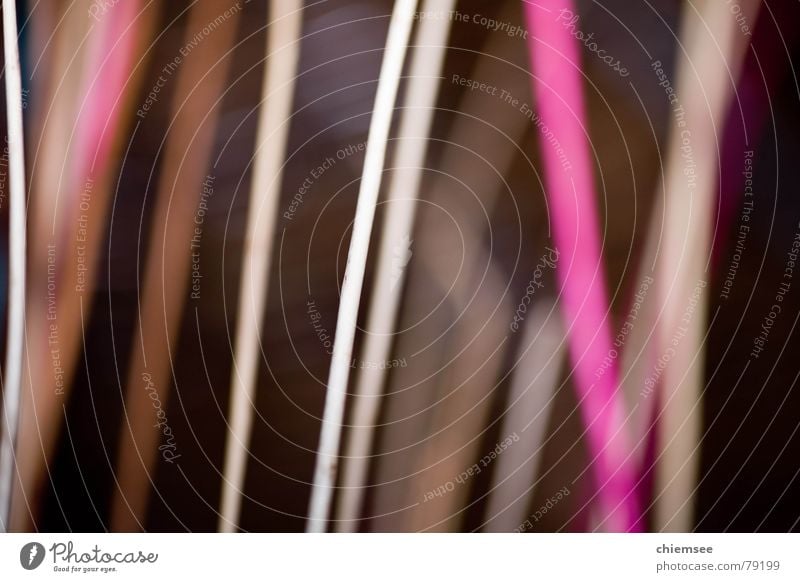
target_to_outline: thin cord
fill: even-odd
[[[29,422],[21,423],[17,447],[17,480],[14,496],[21,495],[11,514],[11,527],[24,532],[33,527],[50,473],[48,462],[54,456],[63,421],[63,407],[71,395],[73,374],[80,361],[84,323],[90,319],[93,301],[84,302],[83,297],[92,296],[96,278],[90,276],[103,251],[105,238],[91,235],[80,245],[74,242],[86,225],[104,225],[113,194],[113,171],[131,119],[126,113],[134,105],[126,96],[135,95],[142,75],[136,59],[137,48],[145,43],[156,11],[141,8],[139,0],[132,0],[119,6],[112,17],[95,22],[77,5],[66,7],[63,16],[47,33],[55,39],[54,59],[44,56],[35,77],[50,79],[38,86],[27,132],[31,140],[28,263],[25,351],[21,405]],[[54,348],[58,349],[60,373],[42,362],[51,361]],[[89,267],[87,271],[59,266],[79,263]],[[48,16],[38,9],[34,22]],[[79,209],[81,199],[89,208]]]
[[[394,5],[384,57],[381,68],[375,104],[370,125],[364,166],[339,307],[334,345],[308,517],[307,532],[324,532],[330,508],[337,473],[338,453],[359,307],[373,222],[382,176],[385,154],[395,101],[417,2],[413,0],[398,0]]]
[[[173,241],[190,241],[195,233],[198,204],[214,185],[208,176],[201,182],[197,175],[210,167],[229,73],[236,44],[238,24],[246,7],[228,11],[229,17],[183,61],[177,75],[175,92],[171,99],[169,125],[165,132],[162,170],[159,174],[142,284],[138,314],[139,324],[135,329],[126,381],[123,417],[118,446],[116,482],[111,505],[111,526],[113,531],[135,531],[144,527],[150,497],[154,490],[153,471],[160,454],[164,461],[178,465],[179,452],[173,457],[160,447],[167,424],[154,415],[153,395],[166,404],[172,387],[175,347],[187,301],[193,252],[198,253],[202,251]],[[217,3],[201,2],[192,6],[184,35],[188,41],[204,26],[220,15]]]
[[[404,254],[409,253],[420,186],[430,132],[440,87],[440,79],[452,20],[428,18],[421,21],[409,69],[409,82],[399,127],[393,175],[386,199],[387,219],[382,233],[367,322],[368,334],[363,351],[363,362],[383,362],[389,360],[394,336],[393,332],[401,299],[406,269],[398,265]],[[362,366],[357,374],[352,425],[348,432],[343,465],[342,494],[338,508],[336,529],[340,531],[356,531],[362,505],[370,458],[386,373],[380,366]],[[448,13],[455,7],[455,0],[427,0],[423,5],[423,13],[434,14]]]
[[[491,411],[486,386],[494,386],[502,371],[506,348],[503,344],[513,311],[499,268],[490,260],[491,250],[484,247],[487,236],[491,239],[491,221],[487,222],[510,189],[504,178],[524,151],[519,145],[530,130],[513,107],[493,107],[485,92],[463,91],[459,97],[455,116],[442,145],[441,157],[426,186],[425,204],[447,210],[418,215],[414,243],[415,249],[437,249],[436,253],[420,252],[414,254],[415,265],[408,265],[422,276],[410,278],[403,293],[408,297],[442,295],[442,313],[461,314],[451,336],[438,349],[428,349],[429,339],[415,333],[398,335],[396,352],[411,355],[407,366],[392,369],[393,397],[385,402],[386,424],[381,427],[380,456],[375,456],[375,481],[383,485],[374,489],[370,527],[375,531],[418,531],[432,527],[437,530],[458,529],[469,488],[458,488],[453,492],[420,505],[420,491],[429,491],[441,485],[442,475],[458,474],[482,455],[478,437],[464,440],[463,435],[477,435],[485,428]],[[513,62],[520,50],[517,38],[495,34],[487,36],[468,75],[492,86],[503,86],[511,95],[524,95],[529,87],[527,75],[511,74],[497,62]],[[406,324],[427,318],[429,308],[423,302],[409,301],[402,316]],[[515,18],[515,7],[507,4],[498,15],[503,22]],[[463,189],[453,187],[454,178],[475,195],[472,202],[464,204]],[[406,450],[409,435],[426,435],[420,445]],[[430,375],[424,370],[438,370],[444,357],[452,373]],[[427,412],[407,416],[407,406]],[[400,387],[418,385],[413,395]],[[461,266],[453,265],[453,257],[464,257]],[[454,365],[456,361],[472,362],[466,367]],[[459,236],[453,236],[452,225],[458,225]],[[414,506],[414,510],[395,511],[405,506]],[[443,396],[447,402],[434,405]],[[396,479],[413,474],[413,479]],[[450,451],[443,460],[441,451]]]
[[[543,458],[550,417],[559,389],[559,385],[566,354],[566,342],[558,311],[551,299],[543,299],[534,304],[529,321],[523,322],[524,334],[511,382],[510,391],[500,431],[501,438],[516,437],[520,441],[497,458],[487,505],[484,531],[500,533],[513,531],[527,520],[533,499]]]
[[[270,10],[273,19],[267,35],[267,60],[257,138],[258,149],[255,156],[240,286],[234,359],[231,381],[229,428],[226,439],[220,511],[218,526],[219,532],[235,532],[238,524],[255,407],[254,401],[261,353],[260,334],[266,304],[275,227],[281,188],[283,167],[287,145],[299,56],[303,3],[299,0],[272,0]]]
[[[636,492],[633,465],[628,459],[631,447],[625,422],[625,403],[618,391],[618,365],[613,362],[607,373],[598,378],[594,375],[612,348],[604,270],[602,258],[592,162],[589,153],[578,44],[568,29],[555,20],[557,14],[574,12],[572,0],[543,0],[537,5],[524,1],[526,18],[531,34],[528,39],[533,73],[533,91],[540,111],[537,122],[544,135],[550,132],[557,140],[554,145],[547,137],[541,141],[550,211],[552,215],[554,239],[559,255],[556,271],[560,282],[560,303],[568,336],[575,384],[581,403],[581,409],[598,489],[597,496],[603,526],[611,531],[628,531],[635,528],[641,515]]]
[[[22,363],[24,339],[25,311],[26,213],[24,143],[22,109],[22,91],[15,4],[14,0],[6,0],[2,6],[7,118],[9,139],[10,195],[10,262],[6,370],[3,392],[3,404],[5,429],[0,447],[0,528],[7,532],[14,478],[15,450],[19,424]]]
[[[664,236],[657,265],[656,288],[662,311],[657,327],[657,357],[669,357],[660,379],[660,414],[656,420],[658,448],[655,461],[654,531],[690,532],[694,525],[694,500],[700,468],[700,442],[702,431],[702,388],[704,384],[705,340],[709,274],[706,270],[711,252],[718,150],[723,135],[721,130],[740,70],[749,37],[741,35],[726,5],[714,0],[685,5],[681,29],[681,46],[685,48],[678,60],[676,90],[682,108],[680,122],[673,120],[665,167]],[[749,21],[754,21],[760,4],[757,0],[747,5],[753,12]]]

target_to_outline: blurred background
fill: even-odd
[[[800,523],[798,349],[800,214],[799,88],[796,71],[800,6],[796,1],[541,2],[461,0],[417,5],[392,118],[358,316],[328,530],[360,531],[795,531]],[[18,2],[28,187],[28,292],[21,420],[10,520],[11,531],[302,531],[306,529],[342,289],[381,73],[394,4],[384,0],[323,0],[298,3],[260,0],[52,0]],[[573,192],[560,190],[551,163],[560,146],[570,153],[571,172],[589,171],[592,188],[575,194],[575,213],[557,210]],[[232,414],[232,390],[242,369],[243,326],[256,330],[249,344],[256,359],[252,396],[240,417]],[[550,87],[570,77],[576,79],[582,111]],[[244,435],[241,477],[229,465],[231,434]],[[578,135],[559,134],[561,105],[574,112]],[[428,112],[432,122],[410,138],[402,134],[404,119],[419,121]],[[7,233],[7,181],[0,171],[0,217]],[[377,338],[388,338],[388,353],[376,361],[366,354]],[[547,35],[572,45],[576,61],[556,49]],[[358,399],[374,407],[374,420],[362,423]],[[591,395],[603,379],[614,384],[600,402]],[[418,78],[417,66],[441,64],[439,72]],[[570,267],[593,260],[589,280]],[[397,226],[411,199],[414,221]],[[420,41],[425,26],[445,42]],[[369,323],[374,313],[391,327],[377,330]],[[262,297],[263,313],[242,306]],[[415,154],[421,161],[410,171],[401,164]],[[226,482],[233,510],[222,510]]]

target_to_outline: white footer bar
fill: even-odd
[[[202,580],[220,579],[226,582],[242,579],[285,580],[409,581],[454,580],[459,582],[485,580],[612,580],[616,581],[671,580],[738,580],[769,581],[800,580],[800,537],[794,534],[348,534],[0,534],[0,580],[92,579],[97,580],[166,580],[174,577],[200,576]]]

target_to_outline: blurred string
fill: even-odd
[[[513,532],[528,519],[543,459],[548,425],[566,357],[566,340],[555,301],[543,299],[534,304],[527,323],[523,323],[524,334],[512,376],[508,402],[501,426],[500,435],[519,435],[519,442],[498,457],[495,464],[483,528],[489,532]]]
[[[215,21],[220,23],[201,42],[170,71],[178,77],[170,108],[171,113],[161,146],[164,150],[162,167],[154,194],[154,210],[140,295],[138,324],[135,329],[125,389],[124,421],[121,426],[116,475],[118,486],[112,495],[111,526],[114,531],[132,531],[144,528],[149,499],[153,486],[152,472],[161,449],[160,443],[168,438],[153,406],[153,390],[164,407],[168,401],[174,378],[173,364],[182,318],[188,298],[193,238],[198,207],[207,184],[215,139],[241,14],[248,7],[233,2],[221,7],[219,3],[199,1],[191,5],[185,36],[185,47],[194,46],[198,33]],[[224,12],[226,19],[219,21]]]
[[[3,379],[3,424],[5,429],[0,436],[0,530],[8,532],[15,472],[15,455],[19,424],[21,393],[25,316],[26,232],[26,187],[24,150],[22,88],[19,53],[15,2],[7,0],[2,3],[4,61],[10,183],[9,270],[8,313],[5,372]]]
[[[520,155],[534,174],[533,163],[520,145],[531,126],[514,107],[494,107],[496,98],[478,91],[467,91],[460,99],[456,110],[442,110],[455,116],[446,137],[441,160],[433,170],[423,198],[432,211],[421,213],[414,240],[415,249],[435,249],[435,252],[417,252],[410,263],[402,329],[416,328],[421,321],[434,322],[433,340],[423,329],[398,335],[396,353],[409,354],[409,366],[392,370],[381,441],[376,452],[376,483],[370,528],[380,531],[459,530],[470,489],[462,486],[435,498],[427,494],[457,476],[485,454],[480,449],[490,413],[493,393],[502,374],[512,310],[502,271],[492,259],[493,237],[491,218],[503,196],[513,196],[506,178]],[[479,51],[469,77],[519,96],[526,93],[529,83],[516,64],[519,42],[512,36],[491,34]],[[513,18],[515,6],[506,4],[500,18],[507,21]],[[431,293],[442,295],[441,305],[429,306]]]
[[[500,437],[516,432],[522,440],[494,462],[484,529],[507,532],[524,522],[535,488],[567,335],[598,491],[600,526],[614,531],[637,530],[643,517],[635,480],[653,464],[657,473],[655,529],[686,531],[692,528],[700,441],[707,287],[685,325],[686,310],[698,282],[708,282],[717,177],[708,171],[687,174],[688,166],[716,170],[722,142],[717,237],[727,234],[741,185],[738,171],[745,151],[763,131],[770,94],[781,78],[769,58],[783,47],[777,34],[772,36],[771,51],[748,54],[735,99],[733,95],[747,45],[727,5],[710,0],[685,6],[675,83],[690,134],[691,162],[687,161],[685,137],[672,118],[663,183],[639,273],[655,279],[658,302],[648,301],[620,361],[598,381],[595,373],[610,350],[610,328],[583,104],[578,50],[556,18],[559,9],[574,10],[570,0],[542,0],[536,6],[526,1],[534,89],[544,122],[559,140],[571,167],[568,171],[549,143],[541,143],[559,258],[562,326],[550,302],[537,303],[524,326]],[[91,195],[89,223],[100,229],[112,191],[110,179],[125,117],[122,93],[133,94],[134,47],[147,33],[139,4],[129,0],[96,24],[79,10],[67,10],[56,24],[54,62],[38,64],[51,76],[40,118],[31,120],[41,131],[32,171],[33,292],[27,298],[28,320],[10,305],[4,401],[5,430],[0,450],[0,525],[6,530],[14,480],[14,421],[21,388],[13,389],[15,334],[27,324],[29,372],[25,382],[19,461],[19,480],[35,505],[61,423],[60,416],[78,360],[94,270],[104,237],[93,231],[84,260],[89,266],[88,292],[78,293],[76,236],[81,195]],[[446,265],[461,250],[466,254],[465,270],[446,299],[448,307],[468,311],[447,341],[444,357],[468,343],[457,355],[478,369],[445,370],[434,349],[417,360],[419,367],[438,370],[432,381],[438,390],[456,388],[438,403],[428,394],[434,410],[402,424],[429,435],[415,445],[411,463],[371,457],[373,449],[395,450],[397,427],[381,429],[386,442],[376,445],[376,430],[387,374],[377,366],[358,367],[352,425],[347,436],[336,530],[354,531],[362,515],[370,467],[377,464],[376,523],[409,529],[457,529],[468,487],[397,517],[396,488],[382,485],[403,471],[404,500],[412,506],[422,493],[459,473],[474,460],[486,418],[506,326],[503,282],[483,246],[484,223],[465,208],[456,221],[467,237],[463,250],[444,240],[442,224],[427,218],[419,226],[419,248],[437,250],[421,257],[425,285],[446,290],[451,282]],[[126,414],[112,514],[114,530],[143,529],[160,433],[153,429],[152,402],[141,386],[145,372],[165,403],[170,392],[175,341],[185,306],[190,256],[179,240],[190,241],[198,199],[204,171],[209,165],[236,27],[232,19],[200,46],[180,71],[156,199],[140,315],[127,381]],[[241,280],[219,531],[237,530],[252,426],[275,224],[300,45],[302,2],[273,0]],[[451,19],[423,19],[413,54],[370,303],[362,362],[386,363],[391,353],[406,271],[396,272],[397,247],[410,243]],[[309,515],[309,531],[324,531],[331,506],[360,295],[391,118],[416,2],[396,2],[378,89],[344,284]],[[447,151],[433,181],[431,201],[445,205],[454,176],[480,193],[489,214],[528,126],[500,107],[485,112],[486,102],[470,91],[463,99],[449,137],[455,148],[479,143],[498,152],[497,177]],[[55,383],[48,334],[48,241],[70,256],[58,270],[57,318],[65,392]],[[19,197],[22,145],[14,147],[11,96],[21,98],[21,85],[12,91],[6,62],[14,225],[19,223]],[[488,81],[503,74],[497,63],[510,42],[506,35],[492,35],[472,77]],[[658,358],[674,348],[655,395],[643,400],[639,391]],[[192,10],[186,39],[220,13],[215,3],[201,3]],[[13,273],[20,273],[18,229],[11,228],[12,302],[20,300]],[[13,525],[21,530],[34,515],[27,498],[15,497]],[[454,0],[426,0],[425,11],[451,11]],[[474,131],[475,118],[491,120],[493,136]],[[745,6],[745,20],[755,24],[759,2]],[[7,2],[3,6],[7,60],[9,38]],[[622,382],[629,404],[622,407],[616,382]],[[522,94],[510,78],[502,86]],[[409,371],[393,370],[392,383]],[[659,449],[648,457],[657,432]]]
[[[93,302],[94,277],[105,240],[107,210],[113,193],[112,179],[127,124],[137,81],[137,68],[143,59],[135,60],[149,34],[152,11],[145,12],[137,0],[115,6],[113,15],[92,19],[78,7],[68,10],[56,24],[54,56],[50,89],[38,102],[47,113],[41,128],[42,155],[40,168],[36,154],[32,165],[34,212],[31,260],[34,267],[26,327],[27,372],[23,392],[23,419],[20,436],[19,477],[12,517],[14,529],[28,530],[35,518],[42,487],[62,424],[62,416],[83,342],[83,328]],[[71,66],[82,60],[82,66]]]
[[[711,169],[719,171],[719,151],[726,111],[730,105],[750,36],[742,33],[727,4],[713,0],[685,4],[681,25],[675,89],[683,110],[671,125],[666,155],[664,197],[664,234],[656,261],[655,283],[660,314],[656,323],[655,357],[668,361],[658,380],[660,412],[655,421],[657,427],[654,501],[655,505],[654,526],[655,531],[691,532],[694,524],[694,505],[699,469],[702,422],[702,392],[703,388],[711,254],[717,177]],[[755,0],[743,6],[742,13],[747,22],[754,23],[761,3]]]
[[[533,75],[533,91],[539,106],[541,119],[558,141],[558,146],[545,140],[541,142],[550,211],[559,258],[556,270],[560,283],[560,304],[568,336],[575,384],[578,392],[583,420],[587,429],[588,446],[597,492],[599,526],[610,531],[631,531],[637,529],[637,521],[641,513],[635,482],[635,472],[630,458],[632,447],[626,423],[626,407],[618,389],[619,370],[616,359],[605,373],[597,379],[595,372],[602,367],[612,347],[605,276],[599,241],[598,224],[592,163],[589,155],[588,126],[585,121],[580,56],[576,39],[556,21],[561,10],[575,13],[571,0],[545,0],[536,4],[523,0],[529,32],[529,45]]]
[[[800,17],[797,3],[778,3],[769,6],[769,15],[765,14],[759,18],[748,50],[746,54],[735,96],[729,105],[722,138],[721,167],[719,179],[718,209],[716,227],[714,233],[713,266],[721,278],[727,275],[727,265],[723,264],[727,256],[729,236],[735,219],[736,211],[741,207],[745,181],[743,174],[744,161],[746,152],[755,150],[772,120],[771,103],[779,85],[787,77],[786,49],[794,46],[798,37],[798,26],[784,26],[777,30],[776,23],[796,23]]]
[[[448,145],[430,188],[430,210],[422,218],[417,239],[418,249],[435,249],[435,252],[420,252],[419,262],[424,275],[418,282],[417,293],[429,293],[431,284],[446,297],[444,312],[439,320],[441,327],[434,339],[423,335],[419,338],[424,344],[411,351],[415,367],[421,350],[434,352],[434,342],[441,343],[437,361],[423,371],[432,381],[432,398],[415,405],[409,416],[422,416],[427,424],[425,432],[412,431],[405,438],[413,441],[411,471],[414,487],[409,489],[411,506],[416,504],[415,510],[404,512],[402,531],[460,531],[466,516],[470,487],[459,487],[438,498],[425,500],[425,495],[460,474],[486,454],[482,449],[490,425],[492,406],[496,392],[504,377],[512,308],[509,293],[511,279],[495,260],[495,234],[491,215],[504,195],[514,200],[507,178],[522,149],[518,145],[528,128],[512,108],[500,108],[496,116],[485,110],[487,95],[481,98],[465,99],[464,123],[455,122]],[[427,386],[404,383],[403,388],[413,388],[416,395]],[[494,68],[502,80],[504,73],[495,60]],[[520,256],[518,246],[513,268],[518,267]],[[415,324],[426,317],[416,313]],[[476,77],[489,83],[491,77]],[[509,88],[514,85],[509,81],[502,86]]]
[[[239,520],[255,407],[255,400],[262,344],[260,334],[264,320],[278,211],[301,44],[303,5],[301,0],[273,0],[270,4],[270,22],[267,27],[266,64],[263,81],[253,171],[242,264],[229,410],[229,430],[226,434],[225,455],[218,531],[236,532]]]
[[[712,267],[718,280],[728,274],[728,264],[733,265],[734,258],[727,264],[730,235],[737,209],[741,207],[745,179],[742,172],[746,155],[757,147],[772,113],[770,104],[779,84],[786,76],[788,69],[782,57],[785,53],[785,45],[793,46],[797,38],[797,26],[788,26],[776,31],[775,24],[797,21],[797,7],[789,4],[769,6],[772,19],[768,19],[766,13],[758,19],[750,46],[746,54],[734,97],[730,101],[722,131],[716,225],[713,236]],[[649,428],[658,414],[654,405],[640,409],[637,435],[641,435],[642,450],[652,448],[653,433],[647,438]],[[633,399],[640,397],[641,384],[649,371],[643,370],[639,373],[633,372],[629,378],[630,394]],[[652,472],[654,455],[641,459],[643,476]],[[658,243],[652,231],[647,244],[654,246]],[[655,253],[652,249],[644,255],[653,261]],[[648,301],[643,311],[652,312],[653,308]],[[642,358],[652,366],[656,357]],[[744,19],[756,17],[751,10]],[[654,313],[645,320],[654,323]],[[635,341],[632,333],[632,344],[642,345],[641,341]],[[745,20],[752,29],[755,23],[750,20]],[[629,350],[625,355],[632,355],[634,350]],[[634,330],[647,329],[646,325]]]
[[[326,529],[336,478],[343,417],[361,294],[376,206],[383,172],[384,160],[396,97],[417,3],[413,0],[397,0],[394,5],[378,85],[374,108],[370,124],[364,166],[345,273],[342,285],[332,357],[308,515],[307,532],[320,532]]]
[[[69,223],[60,216],[69,199],[68,177],[74,156],[71,137],[78,114],[82,87],[89,58],[85,55],[102,36],[102,31],[82,10],[69,8],[62,13],[40,8],[33,15],[37,30],[37,59],[33,62],[31,74],[37,82],[37,95],[34,101],[35,109],[31,124],[33,139],[31,188],[33,193],[31,204],[33,238],[31,251],[35,265],[43,267],[34,271],[33,281],[44,278],[38,273],[46,269],[48,247],[36,240],[48,241],[54,245],[70,245],[67,233]]]
[[[26,319],[26,356],[28,372],[23,379],[23,411],[19,448],[18,470],[20,482],[15,490],[12,519],[16,530],[29,530],[36,516],[45,474],[49,477],[49,462],[58,437],[60,422],[59,394],[68,395],[66,382],[57,382],[50,360],[52,351],[48,343],[48,313],[59,308],[58,296],[64,294],[58,279],[66,277],[54,264],[57,251],[70,245],[67,233],[69,222],[63,218],[63,208],[70,197],[68,174],[70,163],[71,130],[76,121],[90,21],[82,11],[67,8],[62,12],[39,7],[32,15],[38,36],[37,57],[30,70],[38,90],[33,101],[34,111],[29,125],[31,180],[29,260],[31,264]],[[65,378],[69,377],[78,351],[73,342],[62,346],[56,344]],[[57,327],[64,319],[53,322]],[[48,265],[49,254],[53,263]]]
[[[682,158],[684,143],[675,108],[681,107],[681,119],[693,137],[697,126],[711,139],[703,144],[712,150],[704,162],[716,169],[717,146],[721,139],[719,114],[723,109],[719,103],[721,86],[734,84],[746,42],[732,53],[730,46],[723,45],[722,57],[714,55],[713,41],[724,36],[718,31],[734,20],[730,14],[715,13],[715,34],[703,44],[687,32],[689,16],[684,12],[683,35],[677,58],[679,74],[675,85],[678,101],[672,103],[670,133],[661,188],[657,191],[653,214],[640,265],[638,285],[649,283],[657,297],[645,299],[622,356],[623,384],[631,410],[631,424],[636,444],[634,458],[640,469],[640,489],[650,497],[649,475],[653,472],[671,475],[676,469],[676,465],[655,464],[655,428],[665,417],[658,407],[664,375],[658,369],[660,359],[678,356],[677,348],[684,342],[693,345],[689,350],[702,350],[702,346],[696,346],[706,323],[703,305],[692,313],[689,323],[678,329],[674,304],[670,310],[662,301],[665,287],[677,284],[686,295],[675,300],[682,311],[677,315],[683,318],[697,280],[708,281],[701,268],[709,258],[713,214],[711,210],[715,196],[712,172],[704,172],[711,181],[704,184],[692,211],[692,224],[688,225],[689,216],[678,217],[673,208],[680,205],[691,206],[682,200],[670,208],[668,192],[687,191],[687,163],[697,164],[698,156]],[[687,455],[694,450],[695,458],[689,458],[683,486],[690,492],[698,470],[697,452],[701,419],[699,401],[703,377],[704,351],[689,351],[683,358],[696,354],[694,376],[684,381],[681,398],[688,401],[692,413],[674,411],[673,422],[688,421],[680,428]],[[666,244],[682,244],[684,234],[669,233],[683,228],[699,237],[690,241],[684,252],[699,259],[696,265],[676,265],[671,272],[662,259],[670,254]],[[709,66],[707,57],[699,61],[707,67],[715,67],[725,77],[708,84],[703,70],[688,68],[699,52],[711,54],[717,64]],[[679,516],[683,523],[669,529],[683,531],[693,523],[691,492]],[[688,369],[685,363],[673,366],[672,378]],[[699,23],[692,28],[695,37],[703,34]],[[739,114],[740,104],[731,100],[730,108]],[[713,119],[703,113],[706,108],[713,114]],[[678,453],[674,453],[671,461],[678,462]],[[756,14],[748,13],[751,24]],[[675,492],[675,499],[686,492]],[[664,503],[656,498],[654,505]],[[705,302],[705,292],[699,303]]]
[[[381,232],[376,271],[371,291],[364,344],[361,355],[361,362],[378,364],[387,362],[390,358],[397,316],[405,280],[405,268],[398,266],[404,254],[410,252],[416,209],[428,146],[428,140],[441,84],[441,76],[452,19],[430,17],[422,20],[417,31],[408,76],[408,83],[397,136],[397,149],[393,159],[392,176],[385,201],[386,219]],[[368,365],[358,367],[353,400],[352,422],[348,429],[343,459],[343,470],[340,498],[337,507],[336,530],[346,532],[357,531],[362,507],[380,407],[387,372],[385,367]],[[449,14],[455,5],[455,0],[426,0],[422,6],[423,14]]]
[[[24,376],[23,407],[18,466],[20,481],[16,488],[12,517],[15,529],[28,530],[36,516],[45,472],[49,475],[48,459],[58,437],[59,398],[49,395],[67,394],[64,383],[55,379],[52,366],[48,362],[51,356],[46,315],[58,307],[57,297],[62,291],[58,281],[61,276],[54,263],[59,244],[69,247],[67,232],[68,222],[59,216],[59,200],[70,199],[61,192],[70,190],[65,177],[70,163],[70,131],[75,123],[90,21],[81,10],[66,9],[62,12],[39,8],[32,15],[37,40],[35,53],[37,57],[30,68],[36,90],[29,130],[31,178],[29,260],[31,264],[26,319],[26,356],[29,372]],[[62,368],[71,373],[70,364],[78,352],[72,345],[56,346],[59,356],[63,356]],[[46,424],[36,426],[40,417]],[[48,255],[53,256],[48,266]]]

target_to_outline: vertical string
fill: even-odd
[[[220,512],[218,530],[222,532],[237,531],[255,407],[255,397],[261,351],[260,332],[266,306],[275,230],[289,130],[300,49],[303,3],[299,0],[273,0],[270,5],[271,22],[267,32],[266,61],[255,156],[242,265],[229,411],[229,429],[226,438]]]
[[[7,348],[3,389],[3,422],[5,429],[0,436],[0,530],[8,531],[15,470],[15,452],[19,424],[25,316],[26,214],[24,144],[22,110],[22,92],[15,1],[5,0],[2,7],[7,124],[8,128],[10,184],[10,258],[8,304]]]
[[[561,376],[566,348],[565,337],[555,304],[549,300],[540,300],[534,305],[529,321],[524,323],[524,335],[520,345],[520,354],[513,370],[507,406],[500,430],[500,436],[517,435],[520,440],[496,459],[488,501],[484,529],[490,532],[512,532],[528,518],[544,450],[546,433]]]
[[[163,403],[167,403],[173,379],[172,366],[176,343],[187,298],[192,258],[190,244],[196,225],[194,221],[210,162],[239,20],[246,5],[227,11],[230,16],[180,62],[171,109],[170,125],[165,132],[164,158],[155,193],[153,216],[140,294],[138,319],[134,334],[125,388],[125,398],[117,461],[116,484],[111,505],[111,528],[116,531],[142,530],[153,484],[151,474],[157,459],[162,430],[153,405],[153,393]],[[191,9],[185,35],[188,46],[198,32],[224,12],[216,2],[197,2]]]
[[[324,531],[328,517],[337,474],[338,452],[360,299],[376,205],[381,182],[385,154],[395,101],[417,2],[413,0],[396,0],[390,22],[387,42],[379,78],[376,99],[370,125],[363,172],[338,312],[333,353],[329,377],[309,510],[307,531],[315,532]]]
[[[433,500],[424,501],[425,494],[482,458],[481,438],[491,411],[491,394],[503,370],[512,311],[505,274],[492,258],[492,215],[504,196],[514,196],[505,178],[521,155],[532,171],[534,166],[520,145],[531,128],[528,122],[515,107],[497,107],[493,97],[478,91],[464,91],[455,110],[446,111],[454,117],[424,199],[432,208],[445,210],[420,214],[414,240],[415,249],[436,249],[436,252],[417,252],[409,266],[415,276],[408,279],[403,321],[417,323],[429,317],[428,298],[441,296],[444,304],[436,310],[434,328],[449,329],[433,345],[427,333],[405,333],[397,337],[397,352],[410,355],[407,368],[394,368],[390,377],[394,388],[386,409],[387,424],[381,430],[380,457],[376,457],[376,483],[371,528],[378,531],[459,530],[469,489],[464,486]],[[529,85],[527,76],[511,64],[519,57],[519,39],[503,34],[488,34],[468,77],[506,90],[512,95],[524,95]],[[508,22],[516,16],[517,6],[505,5],[498,19]]]
[[[405,269],[396,270],[395,263],[398,253],[408,252],[412,235],[419,191],[427,150],[427,145],[441,83],[441,75],[451,24],[451,18],[427,18],[422,20],[417,34],[409,70],[409,80],[398,132],[393,172],[386,200],[386,222],[382,230],[376,270],[367,320],[366,335],[361,361],[375,363],[388,361],[391,352],[394,330],[405,278]],[[364,491],[386,373],[380,366],[363,366],[358,368],[353,405],[352,425],[349,429],[344,455],[341,498],[338,507],[336,528],[340,531],[356,531],[363,501]],[[425,14],[449,14],[455,5],[455,0],[426,0],[422,7]]]
[[[659,399],[661,410],[656,420],[657,438],[654,528],[658,531],[690,532],[694,523],[694,500],[699,469],[702,422],[702,388],[704,384],[705,338],[712,228],[716,198],[715,187],[724,114],[730,102],[748,39],[737,27],[735,18],[725,3],[708,0],[685,5],[681,28],[681,52],[678,58],[676,89],[682,111],[672,124],[665,168],[664,236],[657,262],[656,290],[662,310],[657,324],[656,357],[668,357],[668,363],[660,376]],[[747,4],[748,20],[753,23],[760,1]]]
[[[129,95],[135,93],[142,59],[134,58],[147,36],[154,11],[143,9],[138,1],[122,3],[97,23],[78,8],[68,15],[71,24],[60,32],[59,51],[74,45],[63,38],[83,31],[82,21],[91,20],[83,42],[88,42],[87,49],[76,51],[75,58],[84,58],[84,64],[69,67],[59,80],[52,98],[58,106],[47,112],[53,119],[54,138],[43,136],[45,150],[41,155],[41,170],[33,166],[32,173],[35,178],[32,204],[38,209],[32,221],[36,239],[31,239],[33,269],[26,332],[27,372],[24,378],[23,399],[31,410],[22,417],[19,454],[20,492],[26,503],[14,503],[12,519],[15,528],[29,529],[36,510],[27,507],[28,496],[36,502],[49,471],[74,373],[81,351],[84,328],[94,301],[83,299],[93,295],[96,268],[105,242],[107,208],[113,196],[113,173],[117,166],[115,157],[131,116],[126,115],[132,105]],[[60,381],[56,379],[52,351],[57,349]],[[59,106],[61,97],[68,99],[64,107]],[[85,243],[77,244],[79,236],[86,238]],[[47,280],[41,274],[47,268]]]
[[[566,28],[555,21],[561,11],[574,12],[572,0],[546,0],[535,4],[525,1],[525,11],[530,33],[529,46],[533,73],[533,91],[540,110],[539,118],[557,140],[559,148],[546,139],[541,142],[549,203],[559,259],[557,273],[560,282],[561,302],[574,370],[574,381],[578,391],[596,485],[601,525],[612,531],[627,531],[634,527],[640,511],[635,488],[635,476],[629,457],[631,446],[625,426],[625,405],[618,388],[618,369],[615,362],[600,379],[594,375],[611,349],[611,335],[608,319],[608,305],[603,263],[600,248],[594,182],[584,111],[580,55],[577,42]]]
[[[26,344],[24,354],[26,369],[23,375],[22,409],[26,411],[20,420],[17,465],[19,482],[14,493],[11,520],[13,529],[24,531],[32,529],[42,487],[49,472],[48,461],[56,445],[64,403],[71,387],[69,380],[58,386],[50,363],[52,347],[58,347],[64,379],[72,378],[72,367],[77,358],[78,341],[56,346],[48,345],[49,325],[56,324],[60,340],[63,329],[71,329],[69,321],[74,319],[74,308],[52,321],[47,320],[49,299],[54,301],[57,309],[63,304],[59,294],[69,303],[69,296],[64,292],[68,269],[58,270],[54,264],[47,265],[60,257],[59,244],[66,248],[72,222],[65,217],[71,217],[72,184],[69,175],[73,154],[71,138],[78,115],[88,53],[98,41],[99,29],[82,9],[73,5],[62,7],[52,15],[40,6],[31,13],[35,26],[42,26],[40,47],[43,54],[33,65],[32,74],[37,81],[28,128],[30,148],[30,189],[28,213],[29,243],[27,251],[30,264],[26,302]]]

